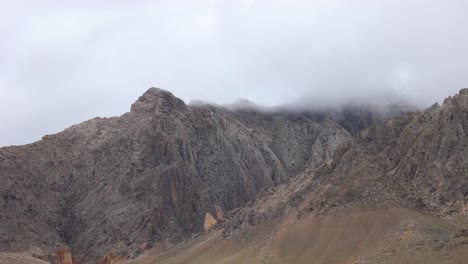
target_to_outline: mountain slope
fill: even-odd
[[[4,184],[0,188],[0,207],[2,211],[0,225],[0,251],[26,251],[50,261],[57,261],[59,253],[70,248],[75,262],[93,263],[109,253],[122,258],[132,258],[151,248],[158,242],[175,243],[203,231],[206,218],[213,224],[222,220],[226,212],[255,200],[260,190],[281,184],[307,167],[313,168],[331,159],[339,145],[352,139],[352,135],[369,123],[381,122],[385,115],[370,112],[364,108],[350,108],[328,112],[261,111],[248,105],[234,109],[212,106],[189,106],[167,91],[151,88],[132,105],[131,111],[120,117],[98,118],[73,126],[58,134],[46,136],[40,141],[29,145],[0,148],[0,178]],[[360,122],[349,122],[352,118]]]

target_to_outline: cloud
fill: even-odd
[[[261,104],[274,105],[301,101],[302,105],[337,104],[351,100],[374,100],[373,98],[403,97],[425,107],[467,86],[468,36],[463,27],[468,21],[466,14],[468,3],[462,0],[442,1],[369,1],[320,0],[312,1],[213,0],[199,1],[50,1],[30,1],[4,2],[0,11],[0,94],[0,145],[21,144],[37,140],[44,134],[57,132],[68,126],[93,117],[119,115],[128,110],[131,103],[149,87],[156,86],[169,90],[186,101],[198,99],[225,104],[242,97]]]

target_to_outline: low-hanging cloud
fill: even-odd
[[[263,105],[275,105],[300,101],[304,104],[338,104],[352,100],[373,100],[377,98],[403,97],[423,107],[455,93],[468,84],[468,51],[468,34],[464,28],[468,23],[468,2],[463,0],[439,1],[412,0],[372,1],[319,0],[311,1],[212,0],[202,1],[31,1],[5,1],[0,11],[0,125],[0,145],[23,144],[39,139],[44,134],[57,132],[70,125],[93,117],[118,115],[128,110],[131,103],[151,85],[169,90],[186,101],[199,99],[225,104],[244,97]]]

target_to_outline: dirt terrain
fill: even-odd
[[[224,238],[220,230],[206,234],[188,243],[166,250],[157,247],[138,260],[129,262],[137,264],[164,263],[208,263],[212,264],[245,263],[294,263],[298,264],[323,263],[348,263],[352,264],[363,263],[422,263],[464,263],[468,257],[468,234],[463,235],[459,228],[434,216],[405,209],[366,209],[348,208],[330,213],[325,216],[316,216],[312,215],[299,219],[293,214],[282,220],[280,224],[270,221],[254,227],[241,237],[228,239]]]

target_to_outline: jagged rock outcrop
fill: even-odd
[[[352,143],[346,144],[336,152],[334,159],[330,166],[324,166],[316,175],[316,180],[313,187],[316,198],[326,200],[326,206],[337,205],[343,205],[357,202],[363,204],[390,204],[418,209],[437,213],[441,215],[451,215],[466,211],[468,199],[468,89],[462,89],[457,95],[447,98],[441,106],[436,105],[424,111],[411,113],[389,120],[386,124],[374,126],[360,133]]]
[[[367,124],[383,121],[367,111],[339,110],[331,112],[299,112],[251,109],[249,104],[233,109],[207,105],[199,106],[188,106],[169,92],[152,87],[131,106],[131,111],[119,117],[93,119],[71,127],[58,134],[45,136],[42,140],[29,145],[0,148],[0,209],[0,251],[33,251],[38,255],[46,255],[65,244],[70,248],[74,259],[82,259],[84,263],[94,263],[111,252],[115,258],[134,257],[150,248],[158,241],[173,243],[203,231],[206,214],[222,219],[221,213],[246,204],[256,198],[259,190],[281,184],[307,167],[315,167],[332,158],[339,145],[348,141]],[[351,117],[363,121],[358,124],[350,122]]]

